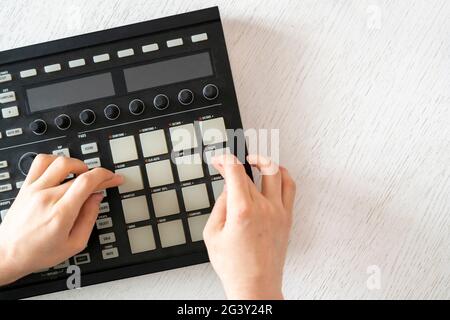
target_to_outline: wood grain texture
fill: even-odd
[[[303,1],[265,0],[194,1],[86,0],[2,0],[0,8],[0,50],[21,46],[207,7],[218,4],[221,10],[230,57],[245,128],[279,128],[281,137],[281,162],[290,169],[298,185],[295,220],[286,266],[284,291],[288,299],[328,298],[349,299],[450,298],[450,2],[445,0],[426,1],[338,0]],[[223,290],[210,264],[197,266],[108,283],[72,291],[39,297],[62,299],[118,298],[171,299],[224,298]],[[367,268],[374,265],[380,268],[381,289],[369,290]]]

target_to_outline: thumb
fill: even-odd
[[[78,251],[82,251],[86,247],[96,221],[98,215],[99,209],[100,204],[103,199],[103,194],[99,193],[90,195],[81,208],[78,216],[74,224],[69,236],[69,240],[73,245],[72,247]]]

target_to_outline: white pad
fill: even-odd
[[[210,214],[206,214],[204,215],[200,215],[188,218],[188,222],[192,240],[194,242],[203,240],[203,231],[207,222],[209,218]]]
[[[167,160],[159,161],[148,163],[146,165],[147,176],[149,181],[150,187],[156,187],[173,183],[174,182],[172,170],[170,161],[168,158]]]
[[[172,145],[174,151],[178,151],[195,148],[198,146],[194,127],[193,123],[170,128],[170,133]]]
[[[209,120],[200,121],[200,129],[202,133],[202,137],[204,145],[207,145],[219,143],[227,141],[227,137],[225,124],[223,118],[217,118]]]
[[[224,187],[224,180],[216,180],[211,183],[212,185],[213,192],[215,200],[217,200],[217,199],[223,191]]]
[[[144,158],[145,157],[151,157],[159,155],[168,153],[166,138],[163,130],[155,130],[157,131],[147,132],[140,134],[140,139]]]
[[[140,196],[138,197],[130,198],[122,200],[122,204],[125,220],[125,222],[128,224],[148,220],[150,219],[147,200],[145,196]]]
[[[170,190],[168,191],[160,192],[152,194],[152,199],[153,205],[155,212],[156,217],[161,217],[169,215],[176,214],[180,212],[176,191],[174,190]]]
[[[186,211],[190,211],[197,210],[210,207],[210,204],[208,196],[207,189],[205,184],[199,184],[191,186],[182,188],[182,192]]]
[[[128,234],[131,250],[133,254],[144,252],[156,249],[156,246],[154,238],[153,231],[151,226],[145,226],[128,230]]]
[[[126,162],[131,161],[138,159],[138,156],[134,136],[126,136],[126,137],[114,139],[110,140],[110,146],[113,160],[114,164]]]
[[[181,220],[175,220],[159,224],[158,225],[159,235],[160,233],[161,244],[163,248],[174,246],[186,243],[186,241],[183,226]]]
[[[189,155],[177,158],[175,160],[180,181],[184,181],[191,180],[203,177],[204,175],[201,158],[199,154],[192,154],[194,155]]]
[[[120,169],[115,170],[115,173],[122,175],[124,178],[124,183],[118,187],[119,191],[119,193],[126,193],[144,189],[142,178],[141,171],[139,166],[134,166],[132,167],[131,167]]]
[[[212,158],[216,156],[220,156],[226,154],[231,154],[231,152],[229,148],[227,147],[228,148],[223,148],[207,151],[205,153],[205,158],[206,162],[208,165],[209,174],[211,175],[215,175],[219,174],[219,173],[212,164]]]

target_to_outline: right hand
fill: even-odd
[[[285,168],[279,167],[269,159],[254,155],[248,157],[248,162],[259,170],[262,175],[262,188],[261,193],[247,175],[243,166],[234,155],[226,155],[213,158],[213,164],[225,179],[226,187],[224,191],[217,200],[204,231],[204,237],[211,262],[222,282],[228,299],[282,299],[282,277],[292,219],[293,205],[295,197],[295,184]]]

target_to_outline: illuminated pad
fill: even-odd
[[[206,185],[204,184],[199,184],[191,186],[182,188],[182,192],[186,211],[190,211],[197,210],[210,207],[210,204],[207,192]]]
[[[126,193],[144,189],[143,188],[143,183],[142,178],[141,171],[139,166],[132,166],[134,167],[130,167],[121,169],[118,169],[114,172],[116,173],[123,176],[124,178],[124,183],[118,187],[119,191],[119,193]]]
[[[208,165],[208,170],[210,175],[215,175],[219,174],[219,173],[212,164],[212,158],[216,156],[220,156],[226,154],[231,154],[230,149],[228,148],[219,148],[221,149],[217,149],[208,151],[205,152],[205,158],[206,162]]]
[[[133,254],[149,251],[156,249],[156,245],[155,243],[153,231],[151,226],[145,226],[128,230],[128,234],[131,250]]]
[[[188,222],[192,241],[194,242],[203,240],[203,231],[210,215],[211,214],[207,214],[205,215],[201,215],[188,218]]]
[[[145,196],[138,196],[140,197],[130,198],[122,200],[122,204],[125,220],[127,224],[143,221],[150,219],[147,201]]]
[[[174,151],[178,151],[195,148],[198,146],[194,127],[193,123],[170,128],[170,133],[172,145]]]
[[[180,212],[176,191],[174,190],[171,190],[152,194],[152,200],[155,212],[156,217],[161,217],[169,215],[176,214]]]
[[[180,181],[192,180],[195,179],[200,178],[204,176],[201,158],[199,154],[195,154],[176,158],[175,161]]]
[[[163,248],[174,246],[186,243],[186,241],[183,227],[181,219],[168,222],[162,223],[158,225],[159,235],[160,233],[161,244]]]
[[[110,140],[110,146],[113,160],[114,164],[126,162],[131,161],[138,159],[137,151],[134,136],[126,136],[126,137]]]
[[[224,180],[217,180],[212,182],[212,187],[215,200],[217,200],[217,199],[223,191],[224,187]]]
[[[225,124],[223,118],[217,118],[209,120],[200,121],[200,129],[202,134],[203,144],[207,145],[225,142],[227,141],[227,136]]]
[[[140,134],[140,139],[143,153],[144,157],[151,157],[159,155],[168,153],[166,138],[163,130],[158,130],[156,131],[148,132]]]
[[[147,177],[149,181],[150,187],[156,187],[173,183],[174,182],[170,160],[165,160],[161,161],[158,161],[146,164]]]

